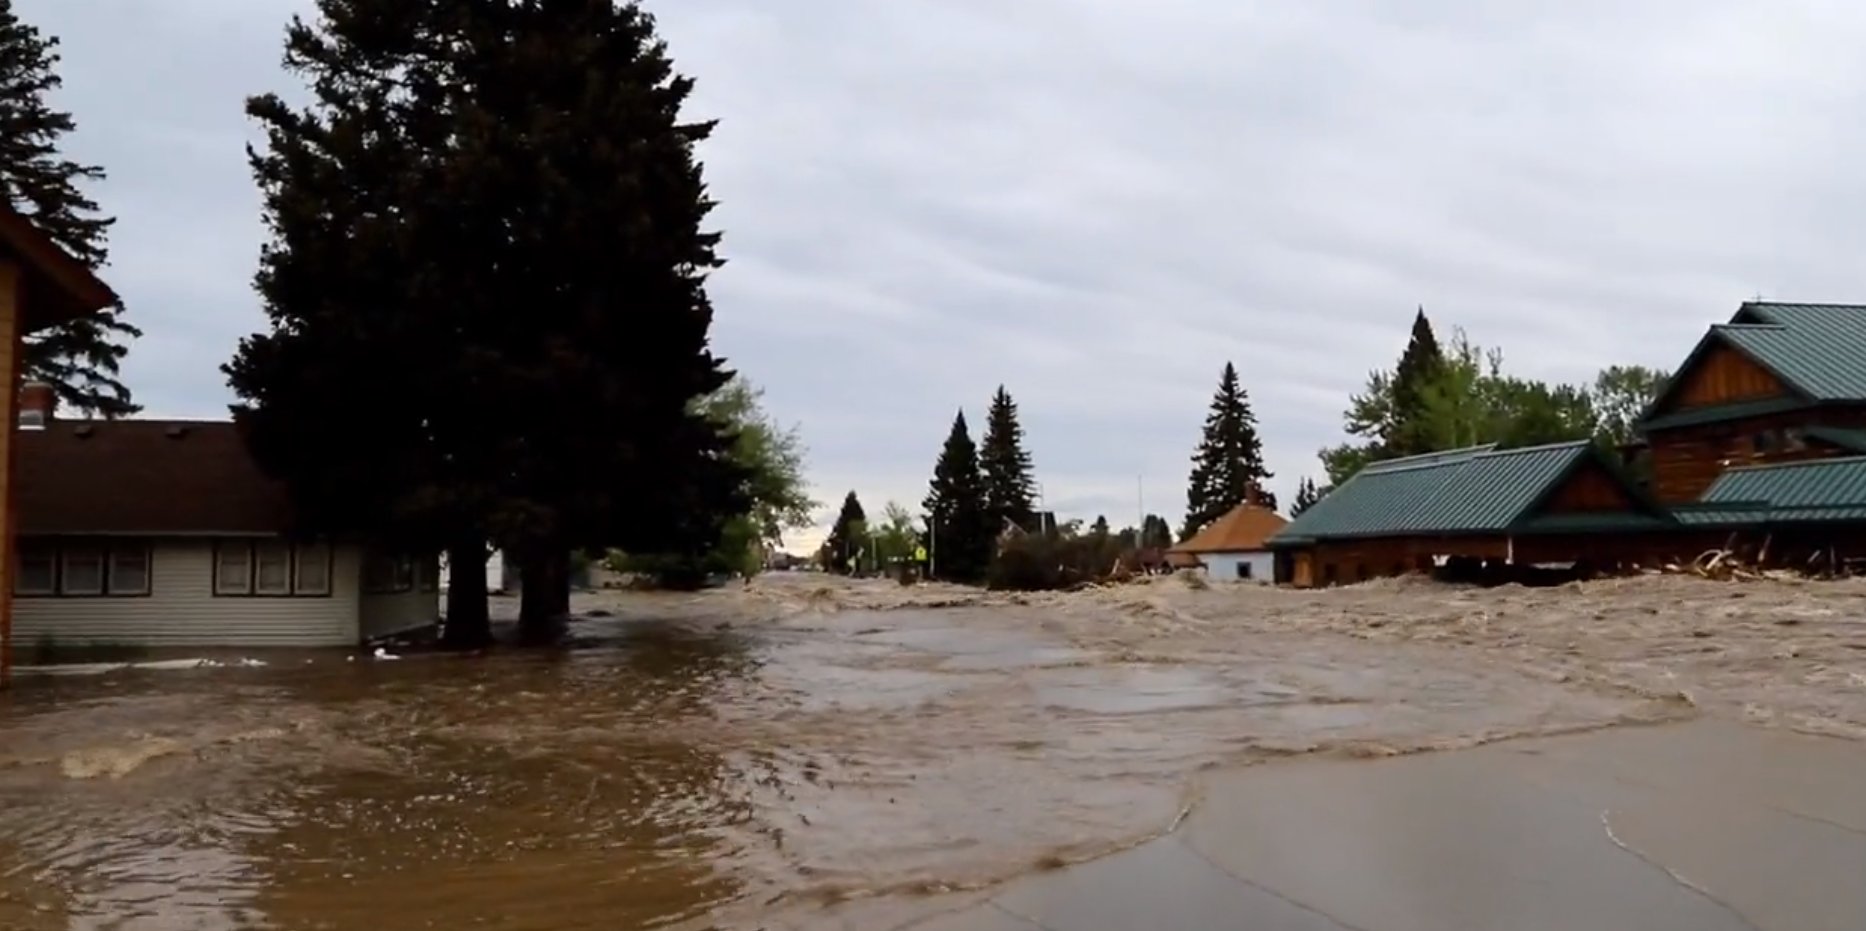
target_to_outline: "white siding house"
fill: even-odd
[[[1269,582],[1274,580],[1274,565],[1273,554],[1269,551],[1203,553],[1198,556],[1208,578],[1215,580],[1260,581]]]
[[[156,647],[261,646],[344,646],[433,624],[439,615],[438,570],[434,559],[380,552],[355,542],[310,542],[288,539],[289,508],[282,490],[253,465],[231,422],[67,421],[47,420],[44,426],[19,432],[19,539],[13,584],[15,643],[28,651],[38,644],[101,644]]]

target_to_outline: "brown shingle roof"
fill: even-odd
[[[1243,504],[1224,515],[1184,542],[1172,548],[1172,552],[1189,554],[1257,551],[1268,550],[1265,540],[1286,525],[1287,521],[1272,510],[1252,504]]]
[[[103,421],[53,421],[44,429],[17,432],[18,533],[25,534],[275,534],[288,529],[291,511],[283,486],[265,476],[250,457],[233,422],[129,420]]]

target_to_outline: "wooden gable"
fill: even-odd
[[[1745,354],[1725,343],[1719,342],[1706,348],[1687,369],[1674,376],[1674,388],[1668,392],[1663,406],[1651,413],[1660,415],[1684,409],[1793,396],[1792,390],[1773,374]]]
[[[1640,510],[1640,505],[1617,478],[1598,462],[1589,460],[1577,466],[1549,495],[1538,510],[1540,514],[1626,512]]]

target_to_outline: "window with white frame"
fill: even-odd
[[[225,596],[284,597],[291,596],[328,596],[331,592],[332,548],[326,543],[293,543],[281,540],[260,540],[256,541],[223,541],[216,545],[214,594]]]
[[[22,596],[103,597],[149,595],[151,580],[151,557],[149,545],[144,541],[24,539],[20,541],[16,555],[13,593]]]
[[[226,596],[242,596],[253,594],[252,545],[249,541],[224,541],[215,546],[214,594]]]
[[[254,583],[253,594],[265,596],[283,596],[292,594],[292,545],[283,541],[264,541],[253,544]]]
[[[66,544],[61,549],[59,594],[77,596],[101,596],[105,590],[105,565],[108,551],[101,545],[85,543],[81,544]]]
[[[293,565],[293,590],[295,594],[309,596],[329,595],[331,591],[332,551],[327,543],[307,543],[294,546]]]
[[[132,546],[112,545],[108,559],[107,591],[112,595],[148,595],[151,590],[151,552],[146,546]]]

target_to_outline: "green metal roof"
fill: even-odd
[[[1727,469],[1700,498],[1700,504],[1748,511],[1749,520],[1788,521],[1866,520],[1866,456],[1839,458]],[[1691,520],[1706,519],[1695,515]]]
[[[1866,306],[1857,305],[1750,302],[1743,304],[1731,323],[1715,328],[1728,342],[1744,351],[1797,390],[1818,401],[1866,401]]]
[[[1640,431],[1706,423],[1795,409],[1809,405],[1842,402],[1866,403],[1866,305],[1777,303],[1757,301],[1743,303],[1729,323],[1713,325],[1678,370],[1682,373],[1714,345],[1724,344],[1736,348],[1782,381],[1796,397],[1769,399],[1681,411],[1656,417],[1649,416],[1665,399],[1656,402],[1639,424]]]
[[[1328,538],[1507,532],[1527,524],[1534,509],[1580,462],[1598,455],[1588,440],[1500,451],[1487,446],[1370,464],[1270,538],[1270,545],[1292,545]],[[1665,525],[1664,517],[1644,516],[1635,523]],[[1605,515],[1576,515],[1573,520],[1609,517]]]
[[[1471,458],[1423,504],[1413,521],[1437,531],[1454,532],[1496,531],[1507,528],[1543,497],[1590,451],[1588,441],[1491,452]]]

